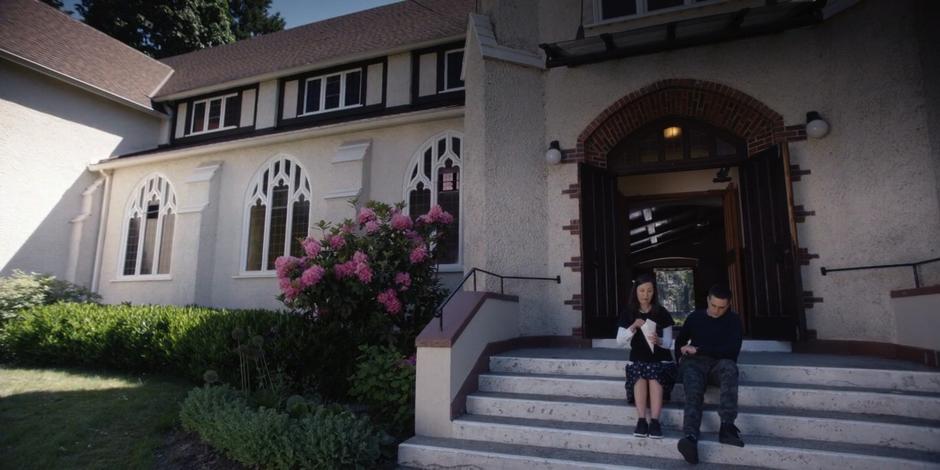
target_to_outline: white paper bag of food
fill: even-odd
[[[653,320],[647,319],[641,328],[642,333],[648,344],[651,350],[651,352],[655,353],[655,345],[649,338],[649,336],[656,335],[656,331],[657,325]]]

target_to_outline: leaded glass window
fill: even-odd
[[[452,131],[448,131],[431,138],[425,142],[414,155],[406,171],[406,179],[404,187],[404,197],[408,214],[415,218],[428,212],[431,206],[438,205],[453,216],[455,221],[447,235],[441,241],[441,245],[436,250],[436,260],[439,264],[456,265],[461,262],[460,249],[460,191],[461,149],[462,134]]]
[[[157,174],[149,177],[136,187],[132,194],[125,213],[124,238],[121,268],[122,276],[155,275],[169,274],[172,251],[172,242],[175,223],[176,205],[176,196],[171,184],[164,176]]]
[[[288,157],[278,157],[270,161],[260,168],[251,184],[246,203],[244,232],[245,238],[245,246],[242,259],[242,266],[245,271],[272,271],[277,257],[286,255],[301,256],[303,251],[300,241],[309,234],[311,189],[308,177],[300,165]]]

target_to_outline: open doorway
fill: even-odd
[[[657,281],[659,299],[663,306],[672,313],[675,320],[681,324],[687,315],[696,309],[705,307],[708,288],[715,284],[729,285],[726,255],[725,224],[737,224],[737,220],[724,221],[723,195],[719,192],[706,192],[629,198],[627,202],[628,223],[626,236],[629,249],[626,264],[632,268],[631,277],[635,278],[644,273],[653,275]]]
[[[612,148],[605,168],[586,164],[579,165],[582,258],[583,326],[587,338],[609,338],[615,334],[618,315],[627,303],[632,279],[645,270],[674,286],[675,296],[670,291],[668,300],[681,317],[691,308],[705,307],[708,287],[718,282],[727,285],[733,293],[732,307],[741,314],[745,334],[752,338],[794,340],[806,329],[799,297],[802,293],[796,257],[792,201],[789,196],[788,160],[786,146],[773,146],[749,156],[740,139],[700,122],[666,119],[645,126]]]

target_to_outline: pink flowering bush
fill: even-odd
[[[435,308],[445,295],[436,278],[432,251],[453,221],[453,217],[438,206],[415,220],[402,212],[402,204],[391,206],[377,202],[370,202],[357,213],[355,220],[347,220],[338,225],[322,221],[318,225],[323,235],[303,240],[304,257],[280,257],[275,261],[282,302],[293,311],[302,312],[318,323],[329,324],[331,328],[349,335],[350,346],[354,352],[358,344],[395,344],[404,355],[412,353],[414,337],[431,319]]]

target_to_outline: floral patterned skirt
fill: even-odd
[[[663,387],[663,402],[671,401],[671,392],[675,384],[677,375],[677,368],[675,362],[633,362],[627,364],[625,368],[625,373],[626,377],[625,386],[628,404],[635,404],[634,391],[634,386],[639,379],[656,380]]]

